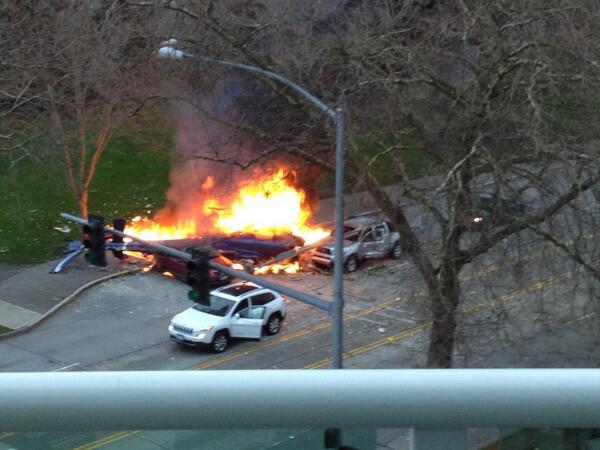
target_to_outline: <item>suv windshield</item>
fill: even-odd
[[[224,317],[231,309],[235,303],[234,301],[213,295],[210,295],[209,300],[209,305],[200,304],[198,303],[193,306],[195,310],[209,314]]]

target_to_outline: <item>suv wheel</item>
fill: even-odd
[[[395,259],[399,259],[401,257],[402,253],[402,249],[399,241],[396,241],[396,242],[393,246],[390,252],[391,257]]]
[[[213,336],[213,340],[210,345],[211,350],[216,353],[224,352],[227,348],[229,343],[229,337],[227,331],[220,331]]]
[[[345,271],[347,273],[351,273],[357,270],[358,266],[358,260],[356,256],[357,255],[352,255],[350,256],[349,256],[344,265]]]
[[[280,314],[278,313],[273,313],[269,318],[265,326],[265,330],[267,334],[272,335],[276,334],[280,331],[282,319]]]

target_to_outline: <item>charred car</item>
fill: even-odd
[[[157,243],[190,253],[192,248],[199,247],[212,247],[220,254],[221,260],[216,262],[228,266],[232,266],[232,261],[241,265],[247,272],[252,272],[252,267],[260,264],[269,262],[282,253],[302,247],[304,243],[303,239],[290,233],[276,234],[269,236],[262,236],[251,233],[238,233],[230,235],[209,235],[204,237],[174,240],[167,240],[155,241]],[[119,242],[111,241],[105,243],[105,249],[121,254],[125,251],[141,253],[145,255],[156,254],[155,261],[155,269],[163,272],[170,272],[177,278],[185,281],[186,261],[158,252],[142,243],[134,242]],[[57,273],[62,271],[79,255],[85,251],[82,241],[77,240],[71,242],[65,256],[54,268],[52,272]],[[211,279],[218,283],[228,281],[227,276],[216,271],[211,273]],[[106,239],[112,239],[112,235],[106,232]]]
[[[259,236],[252,233],[238,233],[216,241],[210,245],[218,250],[225,256],[233,260],[251,261],[255,265],[269,260],[284,252],[300,247],[304,244],[304,240],[297,236],[290,234],[282,234],[265,237]]]
[[[400,258],[402,252],[400,242],[400,235],[389,222],[375,216],[357,216],[344,221],[344,245],[343,249],[344,269],[347,273],[354,272],[363,260],[371,258],[381,258],[387,256],[394,258]],[[313,265],[320,268],[333,269],[335,260],[334,233],[330,237],[311,251],[310,260]]]

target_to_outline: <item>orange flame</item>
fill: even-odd
[[[305,203],[305,192],[291,185],[285,174],[290,172],[280,168],[275,174],[256,181],[246,181],[242,183],[237,194],[224,200],[218,200],[213,192],[215,185],[214,177],[207,177],[201,186],[201,196],[196,203],[197,207],[185,212],[184,218],[179,220],[173,225],[160,224],[148,218],[135,217],[124,231],[144,239],[153,240],[181,239],[199,237],[199,235],[217,231],[226,233],[247,232],[262,236],[271,236],[291,233],[304,239],[306,245],[313,243],[329,234],[327,230],[319,227],[311,227],[307,223],[312,213]],[[299,266],[297,262],[293,265],[285,264],[267,268],[261,268],[261,272],[294,272],[299,270]],[[198,216],[203,218],[202,224],[197,223]],[[182,212],[178,211],[180,217]],[[209,229],[198,229],[203,227]]]
[[[131,221],[125,229],[125,233],[131,234],[142,239],[151,241],[156,240],[179,239],[184,239],[190,237],[196,237],[196,224],[191,220],[186,220],[172,226],[161,225],[146,217],[136,216]]]
[[[217,229],[226,233],[247,232],[270,236],[280,234],[290,233],[303,238],[307,245],[328,235],[327,231],[321,228],[309,227],[306,223],[310,215],[310,211],[304,207],[305,193],[289,185],[285,178],[285,171],[281,169],[274,176],[261,182],[254,184],[248,183],[240,189],[238,197],[226,208],[214,210],[218,218],[214,224]],[[216,201],[209,199],[206,204],[216,205]]]
[[[261,267],[254,270],[254,274],[259,275],[270,273],[276,274],[280,273],[284,273],[291,274],[296,273],[300,271],[300,266],[297,260],[293,262],[288,264],[274,264],[266,266]]]

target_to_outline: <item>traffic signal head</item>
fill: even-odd
[[[89,215],[88,220],[88,225],[84,225],[83,229],[84,237],[84,246],[89,249],[85,257],[85,258],[90,264],[102,267],[106,267],[105,243],[104,220],[101,216]]]
[[[210,289],[209,282],[209,262],[212,253],[211,250],[203,248],[196,248],[192,250],[191,259],[187,264],[187,282],[193,289],[196,294],[188,294],[188,298],[200,303],[207,303]]]

